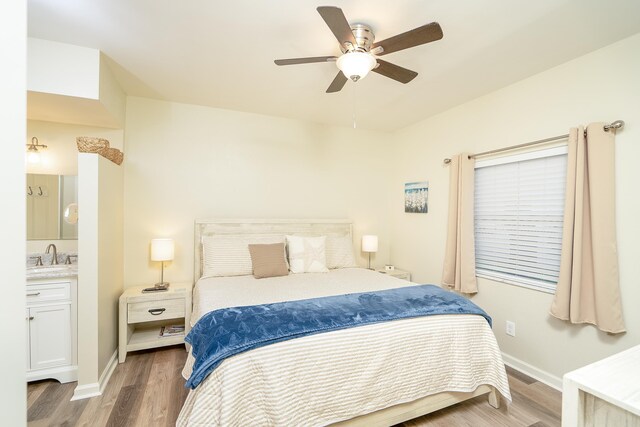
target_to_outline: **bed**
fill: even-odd
[[[505,368],[492,330],[484,317],[468,314],[410,318],[311,335],[250,350],[225,359],[200,385],[190,391],[177,421],[177,426],[292,425],[389,426],[483,394],[487,394],[491,405],[497,408],[502,399],[511,401]],[[351,293],[387,290],[415,285],[374,271],[361,268],[338,268],[325,273],[307,273],[261,279],[248,275],[228,277],[203,277],[202,239],[210,235],[247,236],[281,235],[285,234],[351,236],[351,222],[331,220],[209,221],[196,221],[195,274],[198,280],[194,289],[192,325],[209,311],[232,307],[293,301]],[[191,374],[195,359],[190,353],[183,371],[186,380]]]

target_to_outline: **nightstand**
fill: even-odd
[[[151,286],[142,286],[129,288],[120,296],[119,303],[119,362],[123,363],[126,358],[127,352],[179,344],[183,344],[185,335],[191,330],[190,321],[192,306],[192,283],[188,282],[170,284],[169,290],[163,292],[149,293],[142,293],[143,289]],[[162,337],[160,334],[161,326],[184,324],[185,328],[184,334]]]
[[[404,280],[411,281],[411,275],[409,272],[405,271],[395,268],[394,270],[388,271],[381,269],[375,270],[378,272],[384,274]]]

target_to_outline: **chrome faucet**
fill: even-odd
[[[36,267],[41,266],[43,266],[42,258],[43,257],[39,255],[37,256],[31,256],[28,258],[36,260],[36,264],[35,265]]]
[[[51,265],[58,265],[57,253],[57,249],[55,245],[55,244],[52,243],[48,245],[45,252],[47,254],[49,254],[50,249],[53,248],[53,254],[52,258]]]

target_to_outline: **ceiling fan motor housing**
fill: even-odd
[[[364,24],[352,24],[351,27],[355,39],[357,44],[354,48],[355,50],[360,51],[368,52],[375,40],[375,36],[371,28]]]

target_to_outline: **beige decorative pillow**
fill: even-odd
[[[283,276],[288,275],[288,267],[286,261],[285,247],[284,243],[275,243],[273,244],[249,244],[248,247],[251,258],[254,277],[258,279],[263,278]]]

